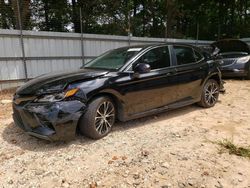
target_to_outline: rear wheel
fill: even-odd
[[[111,130],[115,122],[115,114],[116,116],[115,108],[114,104],[110,98],[106,97],[99,97],[92,101],[88,106],[88,108],[86,112],[82,117],[79,122],[79,128],[81,133],[86,136],[93,139],[99,139],[104,137],[111,132]]]
[[[217,102],[219,97],[219,92],[220,88],[219,85],[216,80],[212,79],[209,79],[206,83],[203,88],[201,99],[201,100],[198,104],[203,107],[205,108],[209,108],[214,106]]]

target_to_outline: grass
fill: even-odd
[[[235,155],[243,157],[248,158],[250,159],[250,146],[246,147],[241,147],[236,145],[231,141],[227,139],[224,139],[224,140],[216,142],[216,144],[218,144],[221,148],[222,149],[221,152],[223,152],[223,150],[227,150],[231,155]]]

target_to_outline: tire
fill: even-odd
[[[219,96],[220,87],[217,81],[213,79],[209,79],[205,84],[202,91],[201,101],[197,104],[200,106],[205,108],[209,108],[214,106],[217,103]]]
[[[115,122],[116,114],[115,106],[111,99],[107,97],[98,97],[89,103],[88,107],[85,113],[81,118],[78,125],[79,127],[80,133],[90,138],[95,139],[99,139],[104,137],[110,133]]]

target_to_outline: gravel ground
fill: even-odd
[[[194,105],[169,112],[124,123],[117,123],[111,134],[103,139],[95,141],[77,135],[75,140],[66,143],[60,142],[52,143],[34,138],[27,135],[13,124],[11,116],[11,104],[0,104],[0,187],[92,187],[196,187],[211,188],[250,187],[250,159],[219,152],[219,146],[211,142],[230,138],[236,144],[242,146],[250,146],[250,81],[228,80],[226,86],[227,91],[226,95],[221,95],[218,104],[213,108],[207,110]],[[0,95],[0,101],[4,99],[10,100],[12,94],[8,92]]]

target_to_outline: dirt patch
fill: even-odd
[[[1,91],[0,92],[0,100],[7,100],[12,99],[14,93],[16,89],[17,88],[11,88],[13,89],[9,89]]]
[[[11,101],[13,97],[13,93],[15,92],[15,89],[11,89],[9,90],[0,91],[0,123],[1,127],[2,125],[6,120],[8,122],[9,121],[11,117],[12,111],[11,103],[7,101]]]
[[[220,96],[220,102],[213,108],[207,110],[194,105],[169,112],[124,123],[118,123],[111,134],[103,139],[95,141],[79,136],[75,140],[65,143],[51,143],[28,136],[13,124],[11,104],[0,104],[0,181],[2,186],[7,187],[88,187],[141,187],[236,187],[250,187],[250,160],[248,159],[226,153],[220,153],[217,145],[210,142],[228,139],[241,146],[250,146],[250,81],[235,81],[227,80],[226,89],[228,93]],[[12,98],[13,91],[0,96],[0,100]]]

